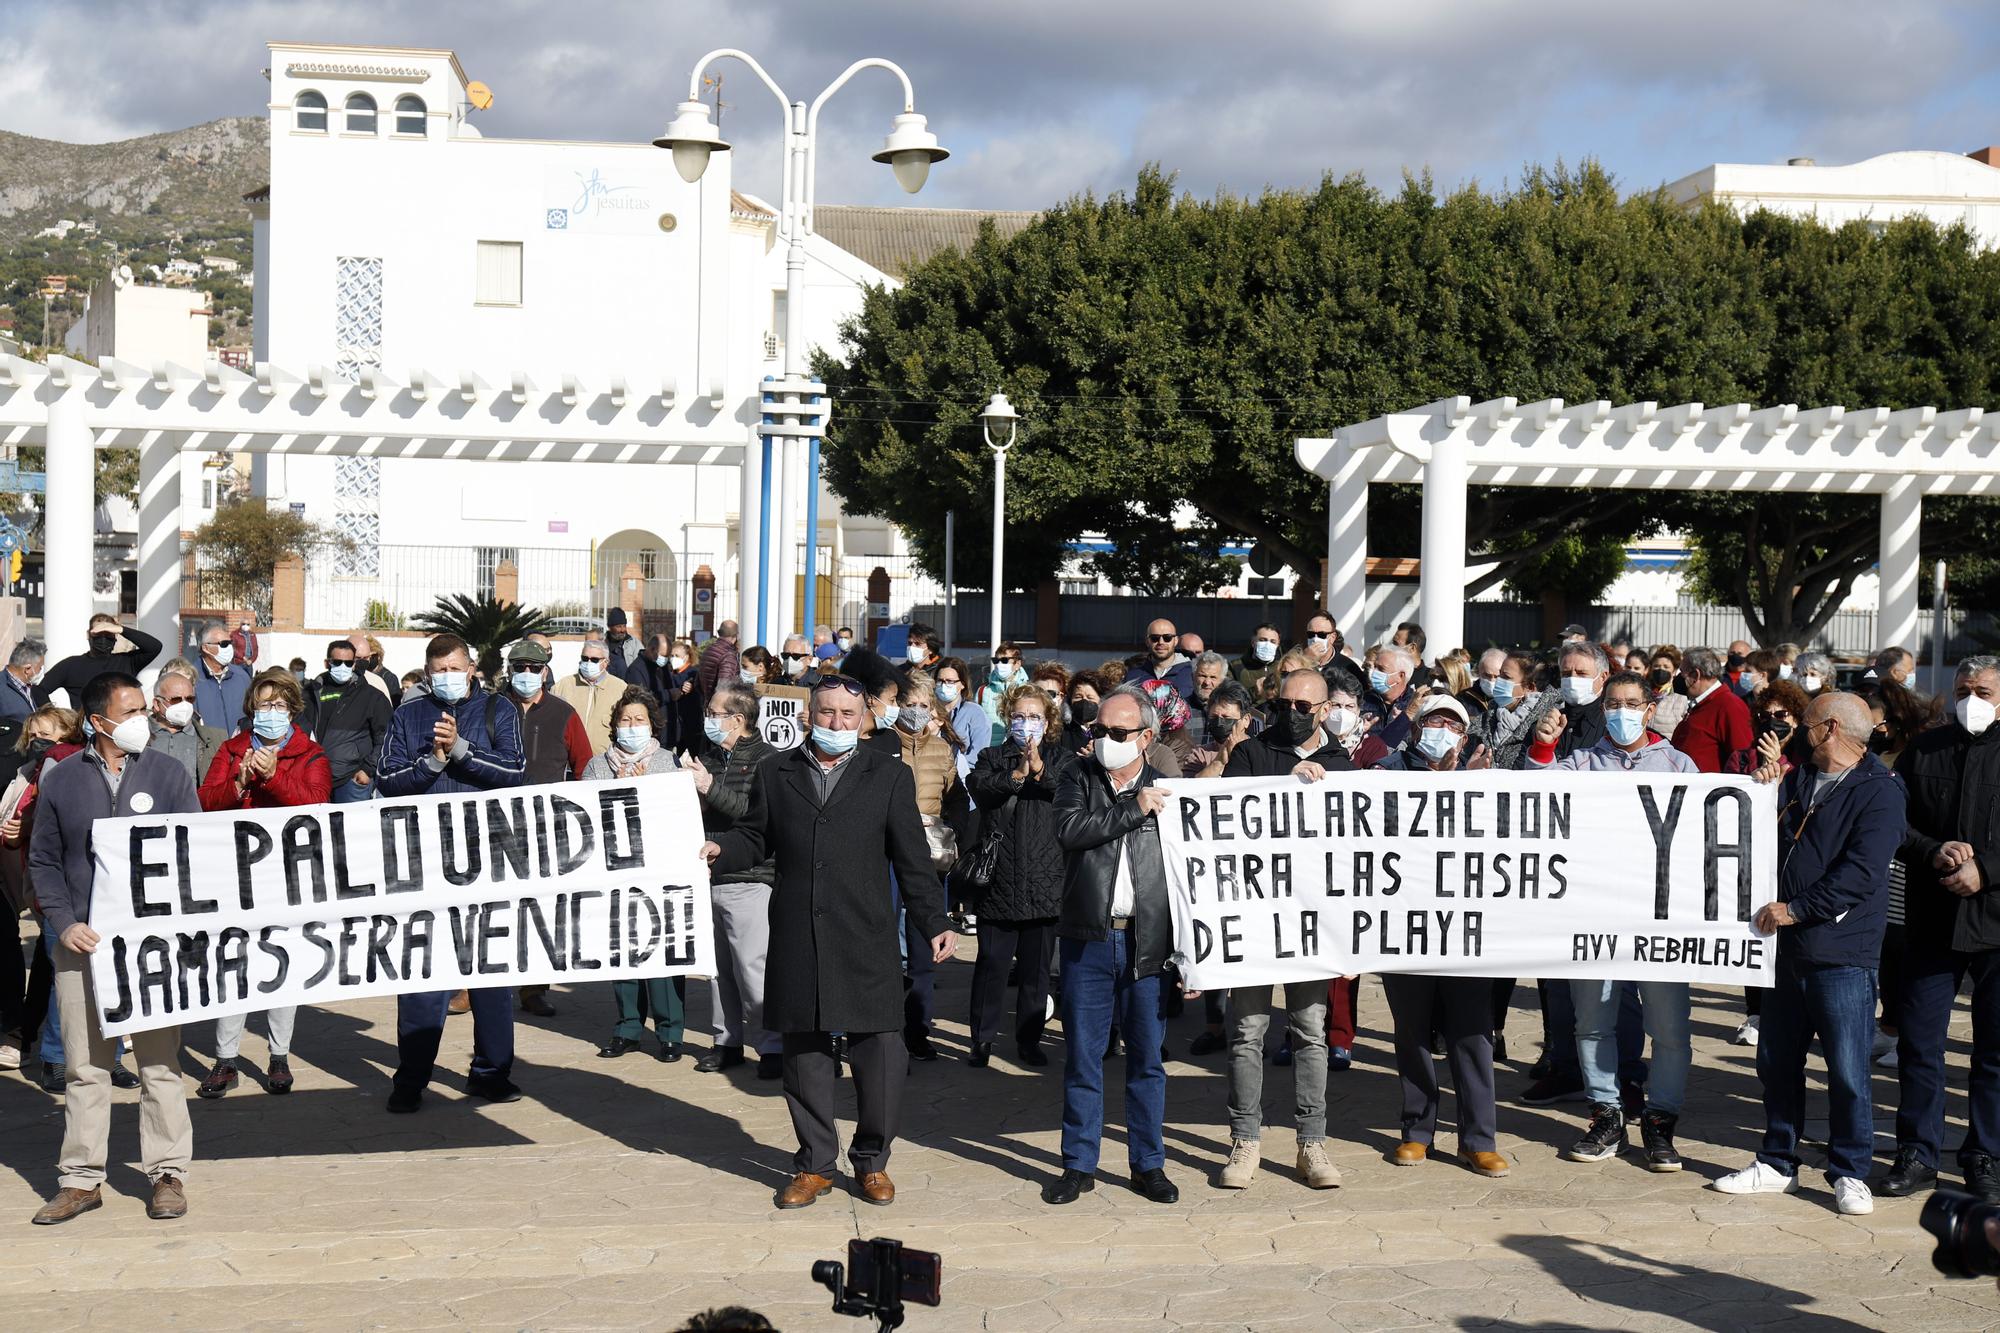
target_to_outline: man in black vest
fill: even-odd
[[[775,1200],[779,1208],[803,1208],[830,1190],[837,1151],[833,1033],[844,1032],[857,1095],[857,1128],[847,1153],[864,1200],[889,1205],[896,1191],[885,1170],[896,1130],[908,1060],[901,1039],[904,1005],[898,926],[888,871],[893,866],[906,910],[930,945],[934,963],[952,957],[956,944],[917,809],[912,773],[899,759],[856,745],[868,702],[859,683],[832,674],[821,680],[811,702],[808,743],[764,763],[746,817],[702,848],[717,873],[747,870],[775,855],[765,1002],[765,1025],[782,1035],[785,1095],[799,1141],[794,1178]]]

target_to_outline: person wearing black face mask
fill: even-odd
[[[1096,721],[1101,698],[1110,688],[1097,673],[1090,671],[1078,672],[1071,680],[1067,696],[1065,723],[1062,730],[1062,746],[1068,753],[1077,754],[1090,746],[1092,740],[1087,733],[1089,726]]]
[[[89,651],[63,659],[45,675],[42,684],[46,696],[52,698],[56,690],[64,690],[71,707],[80,706],[83,691],[97,676],[112,672],[134,675],[157,658],[162,650],[161,641],[134,627],[125,629],[116,618],[106,614],[97,614],[89,622]],[[123,652],[116,649],[121,632],[130,647]]]
[[[1260,733],[1236,744],[1224,769],[1223,777],[1264,777],[1296,773],[1310,765],[1316,770],[1300,774],[1311,780],[1331,771],[1351,771],[1354,766],[1344,747],[1324,732],[1321,725],[1328,710],[1329,687],[1323,674],[1313,669],[1294,669],[1281,680],[1277,698],[1270,706],[1269,719]]]
[[[1725,773],[1754,774],[1766,760],[1775,757],[1785,773],[1809,757],[1801,725],[1811,701],[1798,686],[1787,680],[1775,680],[1758,690],[1752,701],[1754,743],[1748,748],[1737,752],[1725,766]]]

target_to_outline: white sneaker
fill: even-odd
[[[1760,1161],[1754,1161],[1749,1166],[1720,1178],[1711,1184],[1714,1190],[1727,1194],[1740,1195],[1770,1193],[1794,1193],[1798,1187],[1796,1175],[1786,1175]]]
[[[1899,1054],[1897,1048],[1893,1046],[1877,1058],[1874,1063],[1879,1067],[1892,1070],[1899,1068]]]
[[[1754,1048],[1759,1044],[1759,1016],[1748,1016],[1731,1037],[1732,1044]]]
[[[22,1057],[20,1049],[10,1044],[0,1044],[0,1069],[13,1070],[20,1068],[22,1061]]]
[[[1873,1038],[1871,1055],[1878,1058],[1897,1049],[1898,1037],[1894,1034],[1886,1033],[1878,1029]]]
[[[1867,1215],[1873,1212],[1873,1196],[1865,1181],[1851,1177],[1844,1177],[1834,1182],[1833,1189],[1837,1211],[1843,1215]]]

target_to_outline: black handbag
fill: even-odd
[[[1008,828],[1008,818],[1018,797],[1010,796],[1006,802],[988,816],[979,841],[968,854],[960,859],[954,883],[968,890],[982,890],[989,887],[997,873],[999,853]]]

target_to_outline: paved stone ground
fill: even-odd
[[[556,992],[558,1019],[521,1022],[519,1079],[530,1099],[500,1107],[466,1101],[454,1073],[413,1118],[382,1112],[394,1046],[394,1003],[382,999],[300,1016],[295,1094],[272,1099],[250,1080],[221,1103],[192,1102],[212,1034],[193,1031],[186,1061],[198,1152],[186,1221],[147,1222],[136,1168],[136,1094],[120,1094],[107,1206],[59,1229],[30,1228],[26,1220],[52,1182],[61,1104],[18,1076],[0,1077],[0,1292],[10,1328],[156,1326],[366,1328],[674,1328],[688,1312],[729,1301],[754,1305],[785,1329],[851,1329],[807,1275],[812,1260],[840,1257],[849,1238],[886,1234],[944,1254],[944,1307],[912,1314],[916,1330],[1309,1330],[1461,1327],[1683,1329],[1985,1329],[2000,1326],[1993,1283],[1946,1281],[1931,1269],[1915,1202],[1885,1202],[1871,1218],[1840,1218],[1817,1170],[1795,1197],[1726,1198],[1702,1186],[1748,1159],[1761,1125],[1751,1051],[1727,1046],[1735,1001],[1719,991],[1699,997],[1696,1080],[1682,1141],[1691,1169],[1656,1177],[1627,1160],[1577,1167],[1555,1157],[1578,1130],[1574,1110],[1501,1105],[1501,1149],[1516,1163],[1512,1178],[1490,1181],[1448,1164],[1392,1168],[1395,1096],[1379,985],[1364,986],[1357,1067],[1332,1079],[1331,1125],[1344,1188],[1310,1193],[1290,1176],[1289,1071],[1268,1071],[1267,1168],[1252,1191],[1225,1195],[1207,1183],[1227,1147],[1223,1062],[1178,1060],[1170,1067],[1168,1155],[1182,1203],[1155,1207],[1124,1188],[1120,1129],[1111,1129],[1098,1191],[1065,1210],[1043,1206],[1036,1191],[1058,1163],[1060,1041],[1049,1071],[963,1065],[968,965],[941,972],[941,1061],[913,1068],[893,1208],[870,1208],[841,1188],[805,1212],[776,1213],[770,1194],[789,1175],[790,1128],[775,1084],[698,1073],[636,1054],[612,1063],[592,1056],[611,1019],[606,987]],[[1523,1088],[1539,1025],[1525,988],[1507,1030],[1517,1061],[1500,1075],[1503,1100]],[[462,1070],[470,1045],[469,1019],[452,1019],[444,1062]],[[1199,1021],[1199,1005],[1171,1033],[1180,1056]],[[1963,1014],[1952,1041],[1959,1079],[1967,1062]],[[1885,1131],[1895,1082],[1875,1083]],[[706,1015],[705,985],[692,984],[694,1017]]]

